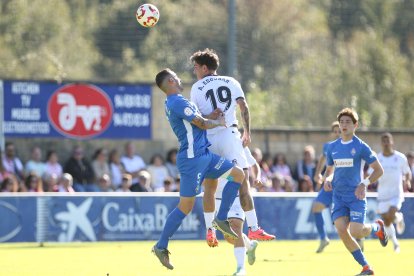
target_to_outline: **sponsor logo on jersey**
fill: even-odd
[[[56,130],[66,136],[77,138],[89,138],[103,133],[111,124],[113,111],[112,103],[106,93],[99,88],[95,86],[87,84],[70,84],[61,87],[52,94],[48,103],[48,116],[52,124]]]
[[[335,167],[339,168],[344,167],[353,167],[353,159],[351,158],[346,158],[344,159],[335,159],[334,161]]]

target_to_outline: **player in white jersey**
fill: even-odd
[[[231,77],[217,75],[217,70],[219,66],[219,58],[213,50],[206,49],[203,51],[198,51],[193,54],[190,59],[194,65],[194,73],[197,77],[198,81],[192,86],[191,93],[191,100],[198,108],[203,115],[210,119],[216,119],[219,115],[224,114],[227,126],[207,132],[207,137],[211,145],[208,149],[212,152],[231,160],[244,169],[246,177],[240,190],[240,201],[246,215],[246,219],[249,229],[248,238],[258,240],[272,240],[276,236],[267,234],[264,230],[259,227],[252,197],[250,193],[250,185],[248,181],[248,165],[246,157],[246,152],[250,153],[247,148],[251,142],[250,131],[250,117],[248,105],[243,91],[239,82]],[[204,214],[206,222],[212,221],[214,217],[214,192],[217,185],[217,180],[205,180],[205,193],[203,199]],[[206,225],[207,229],[207,244],[212,247],[217,246],[218,242],[215,236],[214,228],[210,225]],[[238,121],[236,115],[237,105],[240,109],[243,128],[243,135],[241,135],[238,129]]]
[[[389,133],[384,133],[381,137],[382,152],[378,154],[378,159],[384,170],[384,174],[378,181],[378,211],[384,221],[385,229],[392,240],[394,245],[394,251],[399,253],[400,247],[396,235],[393,223],[395,223],[398,234],[402,234],[404,232],[405,226],[403,215],[400,211],[404,198],[403,184],[410,186],[412,176],[411,173],[406,156],[393,148],[394,144],[392,135]]]

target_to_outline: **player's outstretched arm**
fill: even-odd
[[[203,130],[214,128],[220,126],[226,126],[226,124],[224,116],[219,116],[219,118],[217,120],[207,119],[201,116],[197,115],[195,116],[191,122],[191,123],[195,125],[201,129],[205,129]]]

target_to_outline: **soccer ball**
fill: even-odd
[[[139,24],[144,27],[152,27],[158,22],[160,14],[159,11],[156,6],[155,6],[151,4],[143,4],[137,9],[136,14],[136,18]]]

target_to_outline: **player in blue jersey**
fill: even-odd
[[[193,208],[195,201],[195,196],[201,192],[201,185],[204,179],[208,179],[227,178],[227,182],[223,190],[223,196],[221,204],[214,221],[215,227],[225,234],[234,238],[238,238],[238,236],[232,229],[227,219],[228,212],[236,197],[244,177],[243,170],[224,158],[209,152],[208,147],[210,144],[207,139],[206,129],[227,125],[223,116],[216,120],[211,120],[203,118],[196,106],[180,94],[183,90],[181,81],[173,71],[167,68],[159,72],[156,77],[156,83],[161,90],[166,94],[167,98],[165,102],[165,111],[172,129],[178,139],[180,146],[177,156],[177,166],[180,173],[181,180],[180,191],[180,199],[178,205],[168,216],[160,238],[152,250],[162,264],[169,269],[174,268],[169,259],[170,252],[167,250],[169,240],[179,227],[186,216]]]
[[[321,253],[328,244],[329,246],[329,239],[326,232],[325,227],[324,219],[322,215],[322,211],[326,208],[331,206],[332,200],[332,191],[325,191],[322,186],[322,173],[325,166],[326,160],[326,154],[329,143],[329,141],[323,145],[323,152],[318,161],[315,173],[314,180],[317,185],[317,189],[319,192],[316,198],[313,203],[312,210],[314,217],[316,226],[320,239],[320,244],[316,252],[317,253]],[[331,124],[331,138],[335,140],[339,138],[340,134],[339,122],[336,121]]]
[[[352,254],[354,258],[363,268],[362,272],[357,275],[374,275],[373,271],[366,260],[364,255],[355,239],[360,239],[368,236],[372,233],[378,237],[382,246],[386,246],[388,242],[388,236],[384,229],[384,222],[380,219],[372,224],[366,224],[365,221],[367,205],[366,198],[366,189],[369,184],[378,180],[383,175],[383,169],[375,154],[367,144],[355,135],[355,131],[358,125],[358,114],[353,110],[348,107],[338,113],[337,118],[340,126],[341,138],[330,143],[326,154],[327,166],[324,177],[325,177],[324,186],[325,191],[329,191],[333,190],[333,198],[332,217],[339,236],[348,250]],[[369,177],[362,179],[362,172],[365,162],[372,168],[372,172]]]

